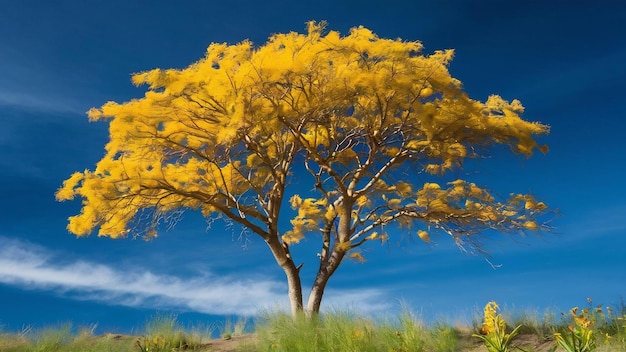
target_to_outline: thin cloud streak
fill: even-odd
[[[218,315],[254,315],[264,309],[285,309],[287,300],[285,283],[265,277],[251,277],[209,274],[197,277],[185,278],[154,273],[144,269],[128,270],[86,261],[78,260],[58,265],[56,256],[39,246],[23,242],[0,237],[0,283],[26,289],[51,291],[76,300],[102,302],[107,304],[159,309],[178,309]],[[334,297],[328,302],[331,306],[345,307],[354,304],[367,311],[381,311],[388,307],[381,298],[382,291],[373,289],[327,292]]]
[[[35,61],[22,55],[19,49],[13,48],[9,44],[1,43],[6,45],[7,57],[0,57],[0,76],[3,83],[0,89],[0,108],[9,108],[25,112],[61,115],[69,114],[76,115],[83,115],[90,107],[84,102],[86,93],[90,90],[87,84],[73,79],[68,79],[68,73],[57,67],[51,67],[43,66],[40,60]]]
[[[88,108],[77,102],[63,98],[47,97],[40,96],[29,92],[11,91],[0,90],[0,107],[6,107],[29,112],[40,113],[62,114],[85,115]]]
[[[31,250],[28,244],[16,241],[0,240],[0,282],[26,289],[52,290],[74,299],[99,301],[109,304],[119,304],[128,306],[187,309],[210,314],[227,314],[250,315],[256,313],[259,308],[272,305],[282,298],[280,282],[263,278],[254,279],[236,278],[229,276],[206,275],[187,279],[183,279],[173,276],[156,274],[142,269],[130,271],[86,261],[76,261],[65,264],[55,264],[53,256],[36,246]]]

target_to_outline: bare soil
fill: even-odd
[[[256,335],[252,334],[243,334],[245,335],[235,336],[229,339],[218,339],[212,340],[206,344],[207,351],[216,352],[232,352],[251,351],[250,348],[246,349],[245,347],[249,347],[256,343],[257,339]]]

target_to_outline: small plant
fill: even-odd
[[[489,352],[508,352],[511,341],[518,333],[521,326],[520,324],[509,333],[506,333],[506,323],[500,314],[496,314],[499,307],[496,303],[492,301],[487,304],[484,309],[484,319],[481,330],[481,334],[473,334],[472,336],[479,338],[483,340]]]
[[[68,323],[57,327],[44,329],[33,333],[33,337],[35,344],[33,351],[40,352],[54,351],[59,350],[65,345],[69,344],[72,340],[72,325]]]
[[[592,321],[587,318],[584,313],[577,315],[578,307],[574,307],[570,312],[572,316],[573,325],[568,325],[566,330],[553,333],[557,344],[569,352],[589,352],[595,350],[596,346],[596,337],[591,327]]]
[[[400,324],[399,329],[396,333],[398,339],[396,347],[398,351],[422,351],[424,348],[425,329],[422,323],[418,320],[407,310],[406,310],[400,314],[399,320]]]
[[[609,322],[604,338],[606,342],[610,342],[613,346],[619,347],[623,350],[626,350],[626,306],[622,300],[618,305],[617,310],[607,306],[606,308],[608,315],[607,321]]]
[[[220,337],[225,340],[229,340],[236,336],[240,336],[244,334],[247,323],[247,319],[244,317],[239,317],[234,324],[231,319],[227,319],[224,324],[223,328],[222,328],[220,333]]]
[[[199,338],[186,334],[178,325],[175,316],[157,316],[147,324],[146,331],[146,335],[142,336],[136,341],[135,346],[142,352],[166,352],[188,350],[195,350],[200,344]]]
[[[556,313],[547,308],[542,314],[536,309],[526,309],[528,310],[519,311],[512,315],[510,321],[510,325],[515,326],[522,325],[519,334],[532,334],[542,341],[552,340],[555,327],[559,324]]]
[[[458,339],[459,337],[455,329],[443,322],[438,322],[432,327],[429,332],[429,340],[428,344],[434,351],[443,352],[453,352],[458,351]]]
[[[592,307],[592,300],[588,298],[589,307],[580,310],[577,306],[570,310],[568,315],[569,323],[566,328],[558,329],[561,330],[554,333],[556,345],[561,347],[568,352],[589,352],[595,350],[597,346],[597,335],[603,330],[607,330],[609,324],[601,306]],[[611,336],[605,331],[605,339],[607,343]]]
[[[162,335],[155,336],[143,336],[136,341],[136,345],[141,352],[163,352],[168,351],[169,343],[166,338]]]
[[[145,335],[139,338],[135,344],[141,352],[166,352],[188,350],[192,350],[196,348],[189,345],[186,337],[183,332],[178,332],[169,336],[161,334],[157,335]]]

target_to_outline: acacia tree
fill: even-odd
[[[310,22],[307,33],[273,34],[265,45],[256,48],[248,40],[235,45],[211,44],[204,58],[184,69],[156,69],[133,75],[132,83],[149,87],[143,98],[122,103],[110,102],[88,112],[90,120],[109,120],[110,135],[105,154],[94,170],[74,173],[55,194],[59,201],[82,197],[82,213],[69,218],[68,231],[82,237],[97,229],[98,235],[116,238],[139,234],[149,238],[156,236],[159,224],[173,214],[185,209],[200,211],[207,218],[218,216],[241,225],[264,240],[287,279],[292,312],[318,312],[326,283],[346,257],[362,259],[358,248],[370,241],[386,241],[389,229],[409,228],[427,243],[434,232],[450,235],[463,248],[481,249],[473,238],[486,230],[512,234],[542,229],[540,217],[547,207],[529,195],[513,194],[509,200],[496,200],[487,190],[460,178],[446,182],[425,182],[441,178],[450,170],[461,168],[464,160],[483,156],[491,144],[509,145],[513,152],[529,156],[540,147],[532,136],[548,133],[546,125],[524,121],[520,116],[524,109],[519,101],[508,102],[495,95],[482,102],[471,99],[446,69],[454,53],[450,49],[422,55],[420,42],[382,39],[363,27],[353,28],[347,37],[324,29],[324,23]],[[290,254],[291,247],[307,236],[319,241],[319,267],[305,306],[298,266]],[[300,184],[309,177],[313,191],[298,195],[292,188],[296,176]],[[288,204],[295,210],[288,224],[283,207]]]

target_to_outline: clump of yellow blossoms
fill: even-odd
[[[560,332],[555,332],[554,336],[557,344],[568,352],[590,352],[596,349],[596,335],[593,330],[594,326],[594,320],[590,313],[591,309],[584,309],[578,314],[579,308],[574,306],[569,312],[572,324],[567,326],[567,330]],[[602,312],[601,307],[600,310],[597,314]],[[587,300],[591,303],[590,299]]]
[[[474,337],[477,337],[483,340],[489,352],[505,352],[509,351],[509,346],[512,340],[518,333],[521,326],[520,325],[513,329],[510,333],[506,333],[506,322],[497,311],[499,307],[496,302],[491,301],[484,307],[484,320],[481,329],[481,334],[473,334]]]

